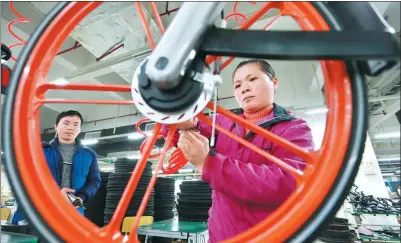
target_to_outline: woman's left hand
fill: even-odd
[[[200,171],[202,171],[203,165],[207,156],[209,152],[209,140],[205,137],[197,132],[192,130],[179,130],[180,136],[177,145],[181,150],[188,161],[192,164]]]

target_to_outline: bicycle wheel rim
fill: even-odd
[[[17,118],[13,116],[12,112],[15,108],[15,99],[14,95],[8,95],[11,96],[7,100],[5,108],[5,115],[3,116],[5,120],[4,124],[5,132],[9,127],[8,132],[3,133],[8,139],[7,141],[13,141],[13,143],[6,144],[5,149],[5,154],[8,159],[5,161],[15,161],[16,157],[15,154],[20,154],[21,157],[21,151],[15,151],[15,146],[12,146],[13,144],[18,145],[20,133],[13,133],[13,128],[16,129],[20,122],[26,122],[19,115],[17,121],[12,122],[12,118]],[[46,237],[51,236],[55,241],[51,242],[56,242],[61,239],[56,237],[58,235],[63,235],[62,239],[74,239],[72,237],[76,233],[84,233],[76,227],[73,231],[69,232],[63,232],[64,228],[58,227],[53,225],[58,223],[56,222],[51,222],[50,224],[54,226],[50,229],[49,224],[42,220],[39,224],[47,225],[49,229],[43,228],[37,230]],[[28,60],[28,55],[31,54],[34,48],[34,44],[39,38],[40,33],[35,32],[36,36],[36,40],[33,36],[31,41],[24,50],[23,54],[21,54],[21,62],[17,65],[16,72],[19,75],[16,75],[12,78],[17,82],[13,82],[12,90],[11,94],[17,94],[18,83],[17,83],[22,75],[23,68],[24,68]],[[36,215],[34,212],[38,212],[34,206],[29,203],[26,199],[33,198],[29,196],[29,192],[28,192],[21,186],[25,185],[18,182],[11,182],[13,188],[21,187],[20,191],[16,190],[16,193],[19,200],[23,199],[21,205],[23,205],[27,212],[32,209],[32,213],[27,213],[28,216],[33,222]],[[257,241],[264,241],[267,234],[259,234],[259,236],[255,237],[254,233],[260,233],[260,228],[264,225],[260,225],[244,234],[238,236],[231,240],[238,242],[242,242],[250,240]],[[7,163],[7,164],[11,171],[16,170],[13,172],[15,177],[11,178],[18,178],[27,182],[26,178],[21,177],[21,173],[26,175],[27,171],[20,171],[21,167],[25,166],[20,164],[22,160],[16,159],[17,163],[21,166],[16,167],[18,166],[9,165],[13,163]],[[71,9],[73,6],[71,5],[77,6],[76,3],[70,3],[67,7],[65,3],[56,13],[53,9],[52,13],[48,15],[48,22],[41,24],[42,28],[46,27],[50,24],[51,16],[59,18],[61,16],[57,16],[63,7],[65,7],[63,13],[68,12],[67,8]],[[72,209],[67,212],[72,213],[72,219],[76,220],[77,225],[80,225],[84,227],[92,227],[89,222],[86,222],[82,219],[73,214],[77,212],[72,211]],[[96,234],[100,234],[102,231],[97,228],[91,230],[90,234],[85,234],[90,236],[94,238],[86,238],[94,241],[99,240],[105,240],[105,237],[96,236]],[[39,151],[38,146],[35,146],[35,140],[40,144],[40,139],[37,135],[39,134],[36,127],[37,134],[30,141],[31,145],[30,149],[32,149],[37,152]],[[39,205],[35,205],[39,208],[41,208],[39,214],[43,216],[46,209],[44,209]],[[353,170],[352,171],[356,172],[355,166],[359,163],[359,159],[357,159],[354,164]],[[118,241],[122,239],[120,235],[119,237],[113,238],[113,241]],[[37,154],[36,157],[44,161],[44,157]],[[46,181],[52,179],[49,175],[46,175]],[[354,122],[355,118],[352,123],[353,128],[357,126]],[[55,191],[55,185],[49,185],[53,187],[53,191]],[[353,66],[349,71],[356,70]],[[26,95],[26,99],[33,98]],[[12,138],[13,134],[15,137],[14,142]],[[35,118],[36,122],[38,121],[37,115]],[[32,111],[26,113],[28,114],[32,114]],[[20,115],[24,115],[22,111]],[[55,207],[54,209],[56,212],[57,210]],[[25,203],[24,200],[24,196],[25,197]],[[62,207],[64,205],[59,205]],[[71,12],[67,14],[71,14]],[[351,150],[347,150],[348,152]]]

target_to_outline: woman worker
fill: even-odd
[[[187,160],[195,166],[202,174],[201,180],[208,182],[213,190],[212,196],[213,202],[209,212],[209,242],[217,242],[227,239],[247,230],[267,217],[287,199],[294,190],[296,186],[295,180],[292,174],[282,169],[262,156],[223,134],[216,134],[216,145],[214,149],[209,148],[212,127],[199,121],[195,118],[178,125],[179,131],[173,142],[181,149]],[[233,74],[234,95],[243,112],[240,116],[299,146],[307,150],[313,150],[314,148],[311,130],[304,120],[296,118],[288,111],[274,103],[274,94],[278,84],[278,80],[273,69],[269,63],[263,60],[249,60],[240,63],[236,68]],[[255,145],[294,167],[302,169],[305,162],[299,157],[294,155],[287,150],[254,133],[249,131],[224,116],[217,114],[216,123],[225,129],[251,142]],[[167,136],[168,126],[163,126],[163,135]]]

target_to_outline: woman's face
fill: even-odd
[[[260,110],[264,108],[269,105],[273,105],[274,92],[277,87],[278,80],[275,77],[272,81],[267,74],[263,72],[259,64],[255,63],[251,63],[245,65],[241,67],[235,72],[233,81],[234,85],[234,94],[237,101],[240,104],[241,108],[248,112],[255,112]]]

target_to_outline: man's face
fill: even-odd
[[[55,128],[59,138],[63,141],[69,141],[67,142],[75,141],[76,138],[79,134],[81,130],[81,121],[79,117],[77,116],[69,116],[62,118],[56,126],[56,128]]]

